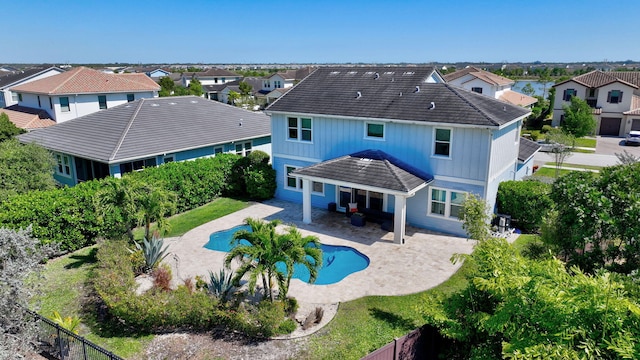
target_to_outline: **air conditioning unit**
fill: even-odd
[[[511,222],[511,217],[510,215],[502,214],[496,214],[495,222],[495,226],[496,224],[499,232],[506,232],[510,228]]]

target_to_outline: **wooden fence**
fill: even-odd
[[[443,339],[435,328],[428,326],[423,326],[400,338],[396,339],[392,342],[378,349],[362,358],[361,360],[414,360],[437,359],[437,354],[441,347]]]

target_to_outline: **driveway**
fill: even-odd
[[[640,158],[640,146],[624,146],[624,137],[597,136],[596,153],[573,153],[565,159],[564,163],[569,164],[592,165],[605,167],[619,164],[619,161],[615,154],[627,152]],[[535,164],[541,166],[548,162],[555,162],[554,156],[550,153],[538,152],[534,158]]]
[[[596,154],[611,155],[615,156],[616,153],[622,153],[626,151],[636,156],[640,156],[640,146],[624,146],[625,139],[624,137],[620,137],[598,136],[597,139]]]

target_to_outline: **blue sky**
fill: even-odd
[[[226,1],[208,0],[106,0],[0,0],[3,34],[0,49],[0,63],[208,63],[390,63],[405,62],[416,63],[468,61],[473,62],[563,62],[640,60],[640,23],[640,0],[603,1],[541,0],[524,2],[518,0],[362,1],[336,0],[314,1],[296,0]]]

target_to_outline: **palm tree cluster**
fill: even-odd
[[[234,248],[229,252],[225,260],[225,266],[229,267],[234,259],[238,261],[239,265],[232,280],[235,286],[239,286],[242,278],[248,274],[248,289],[251,294],[255,293],[258,278],[261,278],[264,291],[264,297],[273,302],[276,283],[279,290],[279,298],[284,299],[287,295],[295,264],[301,264],[309,270],[310,276],[310,283],[314,282],[322,265],[322,251],[320,247],[319,239],[315,236],[302,236],[298,229],[293,226],[288,227],[283,234],[277,232],[276,227],[282,222],[278,220],[267,222],[260,219],[248,218],[244,222],[251,227],[251,231],[245,230],[240,230],[233,235]],[[282,271],[276,266],[280,263],[285,263],[286,270]],[[250,245],[240,244],[242,239],[246,240]]]

